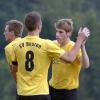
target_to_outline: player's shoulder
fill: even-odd
[[[53,43],[53,41],[49,39],[47,39],[39,38],[38,42],[39,40],[41,44],[46,44]]]
[[[46,46],[56,46],[56,43],[52,40],[46,39],[45,42]]]
[[[57,46],[59,44],[57,40],[53,40],[53,41]]]
[[[74,46],[75,44],[75,42],[71,40],[67,43],[71,46]]]
[[[23,41],[23,38],[17,38],[14,42],[13,40],[12,47],[15,48]]]
[[[53,43],[53,41],[49,39],[44,39],[44,42],[49,43]]]
[[[53,40],[53,42],[57,44],[58,43],[57,40]]]
[[[12,40],[12,42],[7,45],[6,44],[5,50],[7,50],[11,48],[12,48],[13,42]]]
[[[16,38],[13,42],[14,43],[19,42],[23,39],[19,37],[20,38]]]

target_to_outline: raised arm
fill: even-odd
[[[81,48],[82,52],[81,63],[82,63],[82,67],[87,68],[90,66],[89,58],[86,50],[85,45],[87,38],[82,44]]]
[[[76,58],[78,51],[79,53],[79,49],[80,49],[83,42],[88,36],[89,32],[89,29],[87,28],[86,27],[84,31],[84,27],[83,29],[79,30],[79,32],[75,45],[71,51],[69,52],[65,52],[65,53],[61,55],[61,59],[62,59],[68,62],[73,62]]]
[[[19,67],[14,65],[9,65],[10,69],[10,71],[14,80],[16,81],[16,73],[18,69],[17,67]]]

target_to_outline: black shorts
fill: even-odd
[[[51,100],[51,99],[50,95],[38,95],[30,96],[26,96],[18,95],[17,100]]]
[[[51,100],[78,100],[77,93],[77,89],[68,90],[64,89],[54,89],[53,87],[49,87],[51,98]]]

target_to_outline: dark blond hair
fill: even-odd
[[[9,21],[5,24],[9,26],[8,27],[9,31],[14,31],[15,36],[21,36],[23,31],[23,23],[17,20],[11,20]]]
[[[62,19],[58,20],[55,24],[55,28],[57,28],[65,30],[67,32],[72,32],[73,30],[73,23],[72,19]]]

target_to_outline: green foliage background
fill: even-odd
[[[100,54],[100,47],[99,45],[100,41],[99,36],[100,22],[99,17],[100,19],[100,5],[99,7],[100,1],[98,0],[0,0],[0,100],[15,100],[16,90],[15,83],[10,74],[7,64],[5,60],[4,53],[4,48],[7,43],[6,42],[4,38],[3,33],[6,20],[7,21],[11,19],[17,19],[21,21],[24,21],[24,18],[25,14],[29,12],[34,10],[38,11],[42,14],[43,24],[43,28],[41,36],[42,37],[44,38],[55,39],[55,35],[54,24],[55,21],[61,18],[72,18],[74,22],[74,30],[72,38],[73,40],[77,39],[75,37],[77,36],[77,32],[80,26],[88,26],[91,31],[91,35],[87,43],[87,49],[90,60],[91,65],[89,69],[81,71],[80,80],[79,99],[84,100],[100,100],[100,94],[99,96],[100,90],[100,78],[99,80],[100,74],[99,76],[100,70],[99,66]]]

